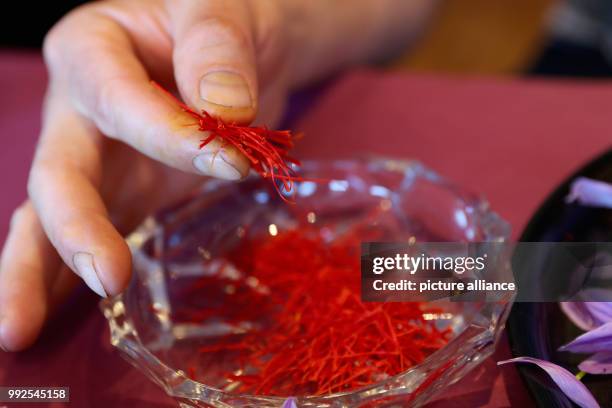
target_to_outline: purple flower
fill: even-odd
[[[580,177],[572,182],[569,195],[566,198],[566,202],[578,201],[580,204],[590,206],[608,208],[612,208],[612,185],[605,182],[582,177]]]
[[[296,398],[294,397],[288,397],[283,403],[281,407],[282,408],[297,408]]]
[[[581,353],[594,353],[577,367],[582,371],[591,374],[607,374],[612,372],[612,302],[561,302],[560,306],[563,311],[574,324],[586,332],[569,343],[561,347],[560,350]],[[529,357],[519,357],[497,363],[499,365],[512,362],[532,363],[544,370],[553,380],[565,395],[582,408],[599,407],[598,403],[583,383],[571,373],[564,368],[553,363]],[[612,208],[612,185],[604,182],[581,177],[575,180],[570,187],[570,192],[566,199],[566,203],[577,201],[583,205],[608,208]]]
[[[578,366],[580,370],[590,374],[606,374],[612,372],[612,302],[566,302],[561,304],[562,309],[570,319],[579,327],[588,331],[571,342],[561,347],[560,350],[581,353],[595,353],[584,361]]]
[[[599,408],[599,405],[592,395],[583,383],[577,379],[574,375],[564,368],[550,362],[529,357],[520,357],[498,362],[498,365],[509,363],[528,363],[535,364],[546,372],[565,395],[582,408]]]
[[[611,321],[585,333],[575,339],[571,342],[559,348],[560,351],[568,351],[578,353],[590,353],[605,352],[612,353],[612,321]]]
[[[608,322],[612,322],[612,302],[561,302],[560,306],[563,311],[574,324],[583,330],[588,331],[596,328]]]
[[[580,370],[590,374],[608,374],[612,373],[612,352],[600,352],[591,356],[582,362],[578,367]]]

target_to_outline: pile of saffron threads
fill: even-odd
[[[242,126],[235,123],[227,123],[219,118],[215,118],[205,111],[198,113],[182,102],[156,82],[152,82],[153,85],[174,100],[182,110],[197,120],[199,130],[208,134],[200,143],[200,150],[216,138],[218,138],[225,144],[233,146],[249,160],[252,168],[262,177],[271,180],[276,190],[284,201],[288,201],[280,188],[281,185],[285,193],[289,194],[293,192],[293,182],[301,180],[296,174],[290,164],[300,165],[299,161],[290,156],[289,152],[293,147],[297,136],[288,130],[271,130],[263,126]]]
[[[424,319],[424,313],[440,313],[437,309],[424,307],[422,303],[365,303],[360,300],[360,271],[359,246],[361,238],[356,234],[349,234],[331,243],[324,241],[315,227],[299,227],[294,230],[249,240],[227,256],[227,263],[213,276],[202,277],[192,288],[196,288],[200,296],[217,297],[224,292],[222,302],[183,316],[194,322],[221,320],[237,327],[246,322],[266,320],[264,324],[251,326],[244,334],[222,336],[200,348],[203,359],[230,352],[239,363],[240,370],[226,373],[227,387],[235,392],[265,395],[321,395],[350,390],[380,381],[403,372],[446,344],[450,336],[450,330],[439,330],[433,321]],[[198,380],[206,382],[207,371],[205,363],[201,369],[192,366],[188,372]],[[243,275],[239,279],[227,269],[240,270]],[[231,292],[222,290],[232,286]]]

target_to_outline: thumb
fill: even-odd
[[[180,7],[169,7],[172,21],[174,41],[173,61],[175,77],[179,91],[188,104],[200,110],[204,110],[213,115],[227,121],[245,124],[250,123],[256,116],[258,96],[254,46],[252,35],[250,15],[243,2],[218,0],[185,0]]]

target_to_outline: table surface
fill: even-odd
[[[319,91],[314,103],[304,105],[292,124],[307,135],[296,151],[298,157],[347,157],[364,154],[416,158],[459,184],[487,197],[492,207],[511,223],[514,237],[518,236],[532,213],[554,187],[582,164],[612,146],[612,120],[608,119],[612,96],[612,82],[578,83],[567,81],[508,79],[452,78],[363,70],[341,75]],[[48,325],[37,344],[25,352],[0,355],[0,385],[49,385],[70,387],[72,407],[172,407],[172,401],[161,390],[119,357],[109,344],[108,328],[97,308],[95,295],[81,288]],[[0,236],[5,237],[11,212],[26,196],[25,182],[40,124],[39,114],[46,78],[40,57],[30,52],[0,51],[0,134],[2,138],[0,182],[3,192],[0,202]],[[514,367],[497,368],[495,362],[510,356],[507,340],[504,335],[495,354],[461,381],[446,391],[427,407],[484,407],[531,406],[530,399]]]

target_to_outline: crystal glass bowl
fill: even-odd
[[[361,388],[323,396],[298,395],[288,403],[287,396],[240,395],[222,374],[237,367],[231,356],[203,359],[198,350],[206,341],[237,329],[219,321],[195,323],[176,319],[176,312],[187,302],[199,301],[201,308],[224,299],[225,293],[200,298],[188,294],[197,278],[207,274],[224,251],[246,238],[290,229],[299,222],[306,220],[333,237],[347,227],[362,220],[365,213],[375,208],[379,210],[375,219],[368,221],[386,241],[480,241],[503,242],[509,238],[509,226],[489,209],[486,202],[461,190],[417,162],[384,159],[306,162],[300,173],[304,180],[296,184],[295,204],[286,204],[267,181],[254,176],[240,183],[207,180],[194,194],[146,219],[127,239],[133,255],[133,278],[125,293],[102,301],[101,308],[110,325],[111,341],[124,357],[173,397],[181,407],[279,407],[283,406],[330,407],[420,406],[437,392],[455,382],[492,353],[512,302],[475,302],[437,301],[443,312],[429,316],[440,327],[450,327],[453,335],[447,344],[407,371]],[[193,367],[198,367],[199,374],[194,376]],[[239,330],[249,331],[248,323]]]

